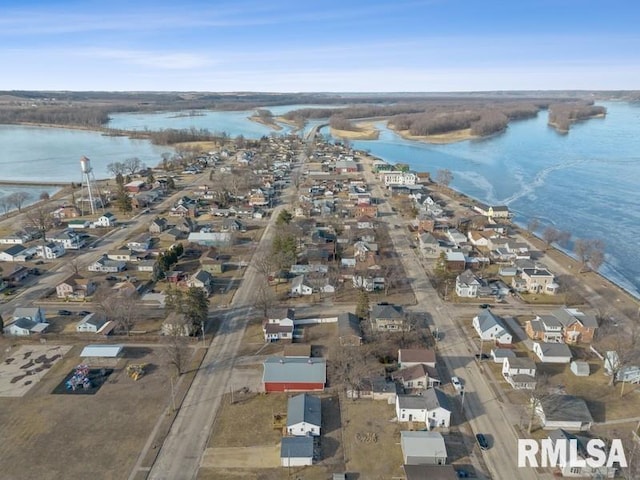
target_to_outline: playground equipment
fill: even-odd
[[[76,368],[71,378],[66,382],[66,389],[74,391],[80,388],[87,389],[91,388],[92,386],[90,379],[88,377],[89,373],[89,369],[88,365],[80,364]]]
[[[131,364],[126,367],[126,371],[130,378],[131,378],[135,381],[136,381],[145,374],[144,370],[147,364]]]

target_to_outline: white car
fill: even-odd
[[[454,376],[455,377],[451,377],[451,382],[456,391],[461,391],[463,390],[463,386],[458,377]]]

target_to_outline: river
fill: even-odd
[[[450,169],[454,176],[452,186],[462,192],[487,203],[509,205],[518,223],[525,225],[532,216],[540,220],[542,229],[548,225],[571,232],[574,238],[600,238],[606,242],[606,260],[600,272],[636,296],[640,297],[640,208],[640,106],[626,103],[604,103],[608,110],[607,117],[575,124],[568,135],[562,135],[547,126],[547,112],[541,112],[536,118],[511,123],[506,132],[490,138],[444,145],[435,145],[403,139],[380,124],[381,134],[378,140],[351,142],[355,146],[391,162],[405,162],[416,170],[434,172],[442,168]],[[142,140],[132,140],[125,137],[105,137],[98,133],[68,129],[13,126],[0,126],[0,178],[18,180],[48,180],[81,181],[79,159],[84,154],[91,159],[97,178],[107,176],[106,164],[136,156],[149,165],[156,165],[167,148]],[[204,116],[175,116],[179,113],[115,114],[109,126],[119,128],[155,129],[196,127],[254,138],[274,132],[265,126],[248,120],[251,111],[237,112],[206,112]],[[275,116],[304,105],[294,105],[271,108]],[[34,196],[44,189],[33,189]]]

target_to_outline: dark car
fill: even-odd
[[[468,478],[470,473],[463,469],[458,469],[457,471],[456,469],[456,473],[458,477],[459,478]]]
[[[486,360],[490,358],[490,357],[488,354],[484,353],[480,354],[475,354],[475,358],[479,360]]]
[[[63,316],[67,316],[72,315],[72,312],[67,310],[59,310],[58,313],[58,315]]]
[[[481,450],[486,450],[489,448],[489,444],[484,434],[478,433],[480,434],[476,434],[476,436],[477,442]]]
[[[108,281],[117,281],[117,278],[114,276],[108,276],[104,278]]]
[[[92,313],[93,312],[87,311],[81,311],[76,314],[79,316],[83,316],[83,317]]]
[[[490,308],[490,304],[482,304],[481,303],[480,308],[485,309],[486,309]]]

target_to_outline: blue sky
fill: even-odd
[[[234,91],[356,91],[464,91],[558,89],[640,89],[640,5],[634,0],[504,0],[500,1],[452,0],[317,0],[247,0],[117,1],[0,0],[0,89]]]

